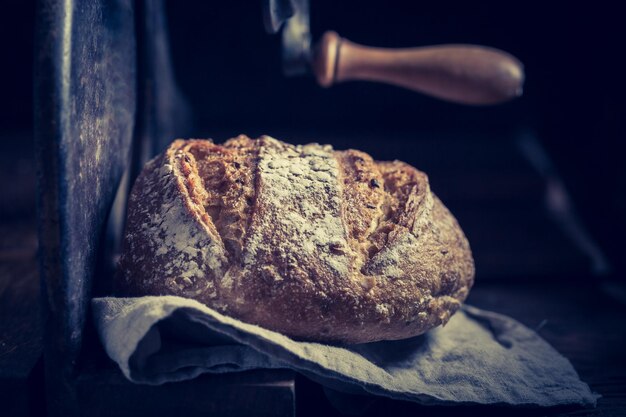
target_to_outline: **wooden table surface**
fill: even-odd
[[[564,408],[550,409],[517,409],[498,407],[422,407],[407,403],[382,399],[347,398],[347,403],[340,404],[347,397],[334,398],[345,411],[357,411],[355,405],[361,406],[366,415],[463,415],[531,415],[626,416],[626,306],[619,296],[624,277],[612,277],[613,281],[593,276],[572,259],[582,256],[569,252],[557,260],[543,259],[552,263],[550,275],[501,274],[497,259],[491,261],[489,273],[484,278],[479,271],[476,284],[468,300],[470,304],[511,316],[535,330],[571,361],[581,378],[591,386],[592,390],[602,395],[595,409]],[[0,202],[0,387],[0,415],[43,415],[45,411],[41,360],[42,342],[38,303],[39,291],[36,255],[37,244],[34,217],[34,172],[29,164],[28,146],[9,149],[5,147],[0,162],[0,191],[12,199]],[[297,415],[341,415],[329,401],[322,388],[300,376],[295,376]],[[119,372],[110,363],[108,371],[116,381],[121,381]],[[481,249],[480,258],[486,259],[490,252]],[[103,405],[106,401],[106,394],[97,398]],[[487,236],[483,246],[492,245]],[[15,161],[26,161],[26,167]],[[286,373],[283,378],[295,378]],[[96,387],[99,382],[90,381]]]

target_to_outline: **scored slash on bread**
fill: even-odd
[[[115,283],[118,296],[175,295],[193,298],[225,314],[304,340],[357,343],[408,338],[447,322],[466,297],[473,283],[474,266],[468,242],[453,216],[431,191],[425,174],[400,161],[378,162],[363,152],[353,150],[335,151],[328,145],[291,145],[266,136],[254,140],[242,135],[219,146],[208,140],[175,140],[165,152],[148,163],[136,181],[129,199],[124,247]]]

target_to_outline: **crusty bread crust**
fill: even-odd
[[[266,136],[254,140],[242,135],[219,146],[208,140],[177,140],[162,154],[148,163],[138,178],[129,199],[126,235],[115,286],[117,294],[131,296],[172,294],[196,299],[226,314],[304,340],[357,343],[413,337],[446,322],[465,299],[473,283],[474,266],[468,242],[453,216],[430,190],[427,175],[402,162],[375,162],[369,155],[355,150],[335,151],[328,145],[293,146]]]

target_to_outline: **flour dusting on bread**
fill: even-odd
[[[349,277],[351,260],[341,213],[341,193],[337,183],[338,167],[330,146],[323,147],[315,144],[304,146],[287,145],[268,137],[263,137],[259,156],[257,210],[253,216],[253,233],[247,242],[243,260],[246,267],[266,263],[277,257],[288,260],[285,264],[284,276],[290,277],[290,269],[307,267],[333,274],[339,279]]]

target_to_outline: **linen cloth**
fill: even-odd
[[[461,403],[538,406],[575,405],[594,406],[598,397],[578,376],[571,363],[533,331],[508,317],[466,305],[454,315],[446,326],[433,329],[426,334],[408,339],[356,345],[334,345],[297,341],[278,333],[228,317],[194,300],[172,296],[134,298],[95,298],[92,302],[95,325],[107,353],[119,366],[125,376],[136,383],[157,384],[191,379],[203,373],[221,373],[263,368],[290,368],[332,389],[353,394],[370,394],[426,404],[457,404]]]

